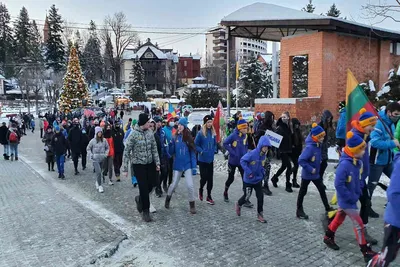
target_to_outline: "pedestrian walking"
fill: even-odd
[[[333,126],[332,121],[333,121],[333,117],[332,113],[328,110],[324,110],[322,114],[321,121],[318,125],[322,127],[326,133],[324,141],[322,144],[322,160],[320,168],[320,177],[323,181],[323,177],[326,169],[328,165],[328,149],[330,146],[328,139],[329,133],[333,130]],[[324,188],[326,189],[326,187],[324,184]]]
[[[64,170],[65,156],[67,149],[67,141],[64,134],[62,133],[61,129],[58,124],[55,123],[54,127],[55,133],[53,137],[51,142],[51,146],[54,152],[56,158],[56,162],[59,176],[58,177],[58,178],[63,179],[65,179]]]
[[[75,117],[73,120],[72,126],[69,131],[68,136],[68,142],[70,150],[71,150],[73,163],[74,165],[75,175],[79,174],[78,168],[78,164],[79,158],[81,152],[82,138],[82,132],[81,132],[79,120]]]
[[[400,194],[400,153],[397,153],[394,159],[394,167],[391,178],[391,181],[387,191],[388,204],[385,210],[384,219],[385,222],[384,227],[384,233],[383,244],[381,252],[374,257],[369,263],[368,267],[388,267],[390,263],[394,261],[400,248],[400,198],[398,197]]]
[[[170,201],[172,196],[178,185],[181,177],[184,172],[185,179],[188,192],[188,197],[191,215],[196,213],[194,191],[192,175],[192,170],[196,168],[196,157],[195,155],[196,151],[194,141],[192,137],[189,129],[187,128],[188,122],[187,118],[183,117],[179,121],[178,129],[176,134],[172,138],[171,142],[169,146],[169,155],[174,156],[173,173],[173,181],[169,188],[165,203],[165,206],[168,210],[170,206]]]
[[[48,166],[48,171],[55,171],[54,168],[55,160],[54,149],[52,146],[52,141],[54,134],[53,130],[51,126],[50,125],[47,129],[46,133],[45,133],[43,139],[42,137],[42,141],[44,144],[44,149],[46,157],[46,162]]]
[[[87,147],[90,141],[86,131],[85,129],[82,129],[81,144],[80,150],[81,152],[82,170],[85,170],[87,165]]]
[[[319,192],[322,202],[324,205],[326,212],[331,211],[332,209],[329,204],[324,187],[322,181],[319,176],[319,171],[321,164],[322,156],[321,145],[323,141],[326,134],[322,127],[321,127],[315,123],[313,123],[311,131],[307,138],[305,142],[306,146],[304,150],[298,159],[298,163],[302,168],[301,180],[301,184],[297,200],[297,206],[296,217],[302,219],[306,219],[306,220],[310,217],[304,212],[303,203],[304,198],[307,193],[308,187],[311,182],[316,186]]]
[[[366,262],[372,259],[376,254],[367,243],[365,237],[365,229],[357,208],[357,203],[361,195],[360,176],[360,171],[362,167],[362,158],[365,154],[366,144],[362,138],[352,132],[348,132],[346,135],[346,145],[342,157],[340,158],[339,165],[336,171],[335,184],[339,208],[332,222],[329,224],[324,237],[324,243],[330,248],[334,250],[339,250],[339,246],[335,242],[335,234],[340,225],[344,222],[346,216],[349,216],[353,223],[356,239]]]
[[[44,122],[45,118],[41,116],[39,116],[39,124],[40,136],[41,140],[43,138],[44,130]]]
[[[142,217],[145,222],[149,222],[152,221],[149,210],[150,206],[149,196],[156,184],[156,176],[158,171],[160,171],[160,163],[154,134],[150,131],[148,131],[150,123],[150,115],[143,113],[141,113],[137,124],[129,136],[125,144],[125,148],[123,157],[124,167],[124,175],[128,176],[128,166],[130,161],[133,165],[133,169],[139,186],[139,196],[134,197],[139,213],[142,213]]]
[[[301,124],[299,120],[296,118],[292,118],[291,120],[293,129],[292,136],[292,151],[290,155],[291,162],[293,163],[292,174],[293,175],[292,182],[292,187],[295,188],[300,188],[300,186],[297,182],[297,177],[299,165],[298,161],[303,149],[303,139],[302,134],[300,128]]]
[[[109,182],[108,183],[109,185],[113,185],[112,177],[113,175],[113,171],[114,151],[114,144],[112,134],[112,125],[108,123],[106,123],[104,129],[104,135],[103,133],[104,138],[107,142],[109,147],[109,152],[106,159],[104,160],[103,165],[103,183],[105,183],[105,177],[109,176],[108,177]]]
[[[198,132],[195,140],[196,150],[198,154],[198,162],[200,170],[200,177],[199,200],[203,202],[203,188],[207,183],[207,193],[206,202],[211,205],[214,205],[215,203],[211,195],[213,187],[213,176],[214,172],[213,168],[214,156],[217,149],[216,133],[215,129],[213,125],[213,119],[211,115],[206,115],[203,119],[203,125],[200,131]]]
[[[31,132],[34,133],[35,127],[36,124],[34,119],[32,119],[31,118],[30,123]]]
[[[339,156],[339,158],[341,154],[344,147],[345,147],[346,127],[346,120],[347,122],[346,115],[346,103],[345,101],[341,101],[339,104],[338,110],[340,115],[337,124],[336,131],[337,149]]]
[[[169,147],[165,131],[163,130],[162,123],[162,118],[159,116],[154,117],[155,134],[155,138],[157,143],[159,156],[160,158],[161,169],[161,173],[159,174],[157,186],[155,192],[156,190],[156,196],[161,198],[162,194],[162,190],[161,186],[164,180],[165,181],[166,181],[168,174],[168,161],[170,157],[169,152]]]
[[[93,165],[95,170],[95,186],[99,193],[103,193],[104,189],[102,185],[102,167],[103,163],[106,159],[109,153],[109,148],[108,141],[104,140],[102,128],[98,126],[95,129],[95,138],[91,139],[88,145],[87,150],[90,154],[89,155],[90,159],[93,161]]]
[[[120,112],[120,118],[123,119],[124,115],[124,111],[122,109]]]
[[[276,133],[282,136],[282,140],[279,149],[279,153],[282,163],[281,167],[277,172],[272,178],[271,181],[276,189],[277,188],[279,179],[278,178],[286,169],[286,186],[285,190],[290,193],[294,192],[292,191],[292,185],[290,181],[290,177],[292,173],[292,168],[291,164],[290,155],[292,152],[292,132],[290,128],[290,118],[288,112],[284,112],[278,120],[277,125]]]
[[[9,160],[9,144],[7,138],[8,128],[6,122],[2,122],[2,124],[0,128],[0,143],[3,147],[3,156],[5,160]]]
[[[233,183],[236,169],[238,169],[243,179],[243,175],[244,173],[243,169],[240,164],[240,158],[246,154],[248,149],[248,144],[247,135],[248,125],[246,121],[240,118],[237,123],[235,130],[224,140],[223,145],[225,149],[229,152],[228,169],[228,178],[225,183],[225,188],[223,196],[225,202],[229,202],[228,191],[231,184]],[[252,207],[252,204],[249,202],[245,203],[245,207]]]
[[[264,223],[268,222],[264,219],[263,211],[263,207],[264,195],[262,189],[262,183],[264,176],[265,169],[264,166],[269,147],[271,147],[270,141],[267,136],[262,136],[259,141],[256,149],[252,150],[247,153],[240,159],[240,163],[244,171],[243,186],[243,195],[236,204],[236,212],[239,217],[241,214],[241,208],[245,203],[249,201],[249,198],[253,189],[256,193],[257,201],[257,218],[260,222]]]
[[[11,126],[8,131],[6,136],[9,146],[9,151],[11,160],[12,162],[15,158],[16,162],[18,159],[18,146],[20,142],[21,138],[21,135],[19,131],[18,132],[17,124],[13,123],[12,122]]]
[[[173,157],[170,157],[168,160],[167,177],[163,177],[163,188],[164,192],[168,192],[168,188],[172,182],[173,172]],[[171,144],[170,143],[172,139],[172,134],[174,129],[175,123],[175,118],[171,117],[167,120],[167,125],[164,126],[163,129],[165,133],[166,137],[167,144]]]
[[[116,177],[116,181],[120,183],[120,171],[122,164],[123,155],[124,149],[124,133],[122,129],[121,128],[121,123],[117,121],[113,129],[112,135],[114,147],[114,160],[113,158],[114,172]]]

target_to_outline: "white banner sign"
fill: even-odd
[[[242,118],[247,121],[249,121],[250,118],[253,118],[254,112],[247,112],[249,111],[243,112],[242,110]]]
[[[203,118],[204,118],[206,114],[201,114],[193,113],[189,115],[188,118],[189,123],[194,125],[203,125]]]
[[[267,130],[265,134],[270,140],[271,145],[277,148],[279,148],[280,145],[283,138],[282,136],[272,131],[268,130]]]

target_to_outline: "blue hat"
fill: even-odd
[[[326,135],[326,133],[323,128],[316,123],[314,123],[312,124],[311,135],[314,137],[318,139]]]
[[[242,119],[240,119],[239,121],[238,119],[237,126],[238,130],[244,129],[249,127],[248,126],[248,125],[246,120]]]
[[[54,129],[56,132],[60,132],[60,128],[58,124],[57,123],[54,127]]]
[[[178,123],[186,128],[187,128],[188,124],[188,119],[185,117],[179,119]]]
[[[351,152],[353,155],[357,154],[361,152],[366,149],[366,144],[364,140],[359,136],[350,131],[346,134],[347,141],[346,139],[346,144],[345,151],[347,150]]]
[[[361,126],[362,127],[366,127],[370,125],[376,125],[378,119],[377,116],[372,113],[368,111],[364,108],[362,108],[359,112],[360,116],[359,118],[359,122]]]
[[[156,122],[162,122],[162,118],[160,116],[156,116],[153,118],[154,122],[158,123]]]

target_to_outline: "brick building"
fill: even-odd
[[[179,56],[178,71],[178,80],[180,85],[185,85],[192,84],[192,80],[197,77],[200,76],[200,62],[201,58],[199,55],[195,55],[189,54],[191,55],[187,55]]]
[[[280,98],[264,99],[255,99],[256,112],[270,110],[278,116],[284,111],[289,111],[293,117],[299,118],[305,124],[317,120],[322,110],[328,109],[337,116],[337,103],[345,99],[346,89],[346,78],[347,68],[352,71],[360,83],[370,79],[380,88],[387,79],[389,70],[398,66],[400,59],[400,43],[399,50],[396,42],[400,42],[400,32],[396,32],[373,27],[341,19],[317,15],[269,4],[258,3],[244,7],[222,19],[221,24],[230,27],[230,35],[241,37],[248,36],[273,41],[280,41]],[[293,56],[308,56],[308,97],[300,98],[292,98],[293,86]]]

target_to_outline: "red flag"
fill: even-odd
[[[223,112],[223,108],[221,103],[219,100],[219,102],[216,113],[214,118],[213,125],[215,129],[217,137],[217,142],[220,142],[221,140],[220,123],[222,116]]]

